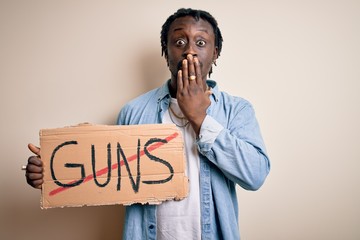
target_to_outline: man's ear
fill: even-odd
[[[169,62],[167,57],[165,55],[166,64],[167,62],[167,67],[169,67]]]
[[[216,59],[219,57],[218,52],[218,47],[215,47],[214,49],[213,58],[213,62],[216,62]]]
[[[168,58],[167,49],[165,49],[163,55],[164,53],[164,57],[166,61],[168,67],[169,67],[169,63]]]

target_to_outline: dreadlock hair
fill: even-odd
[[[210,23],[214,31],[215,39],[215,47],[217,47],[218,51],[218,56],[220,56],[220,54],[222,47],[223,38],[217,22],[215,18],[209,13],[207,11],[191,9],[192,8],[179,8],[173,15],[169,16],[165,22],[162,27],[161,34],[161,51],[162,51],[161,55],[165,56],[166,60],[168,56],[167,50],[167,46],[168,34],[170,26],[177,18],[179,18],[187,16],[192,16],[197,22],[200,18]],[[209,78],[212,72],[212,66],[209,72]]]

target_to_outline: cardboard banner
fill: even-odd
[[[67,207],[118,204],[129,205],[135,203],[159,204],[163,201],[173,199],[180,200],[188,196],[188,180],[185,174],[186,163],[184,153],[184,145],[181,133],[174,124],[158,124],[123,126],[112,126],[83,124],[77,126],[53,129],[44,129],[40,131],[41,158],[44,165],[44,183],[42,187],[41,208]]]

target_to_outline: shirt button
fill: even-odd
[[[150,230],[154,229],[154,225],[150,224],[152,225],[149,225],[149,228]]]

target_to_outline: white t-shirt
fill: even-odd
[[[157,207],[157,240],[182,239],[201,239],[201,219],[200,200],[199,177],[200,164],[196,141],[196,136],[193,129],[186,119],[182,119],[183,115],[179,107],[176,99],[172,97],[170,106],[173,112],[169,109],[164,114],[163,119],[163,123],[175,123],[182,132],[184,140],[187,163],[186,174],[189,179],[189,196],[181,201],[165,201]]]

